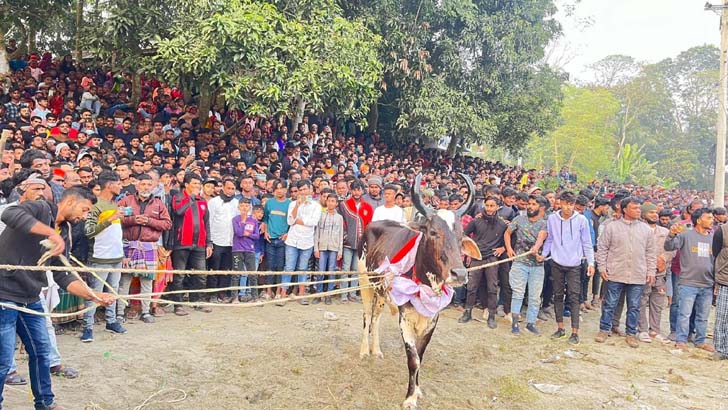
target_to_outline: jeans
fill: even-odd
[[[637,328],[639,317],[640,302],[642,294],[644,288],[644,284],[628,284],[610,281],[606,283],[606,289],[604,301],[602,307],[602,312],[600,320],[600,331],[608,333],[612,330],[612,321],[616,305],[623,290],[626,296],[627,309],[626,322],[626,334],[632,336],[637,335]],[[571,313],[578,315],[578,310]]]
[[[336,268],[338,252],[336,251],[320,251],[320,254],[318,268],[319,271],[328,271],[335,272]],[[317,283],[315,286],[316,293],[320,293],[323,292],[324,283]],[[332,291],[337,283],[331,282],[327,284],[327,291]],[[324,275],[316,275],[316,281],[324,280]],[[336,275],[331,275],[326,277],[329,279],[336,279]],[[344,283],[343,281],[338,283]]]
[[[543,265],[532,265],[516,261],[512,265],[509,280],[512,291],[511,312],[516,314],[520,314],[526,289],[528,287],[528,305],[526,317],[526,322],[533,325],[536,321],[540,305],[540,297],[543,286],[544,278],[544,270]]]
[[[239,252],[237,251],[232,253],[232,258],[233,270],[238,271],[257,271],[257,259],[254,252]],[[258,275],[246,275],[242,274],[233,276],[233,282],[237,278],[240,287],[253,286],[258,286]],[[240,289],[237,295],[242,296],[251,295],[256,298],[258,297],[258,288],[252,289]]]
[[[667,274],[670,278],[669,283],[668,296],[671,296],[672,300],[669,309],[669,316],[670,332],[676,332],[677,325],[677,321],[679,310],[679,306],[678,283],[679,277],[675,273],[669,272]]]
[[[118,292],[121,274],[117,271],[110,271],[113,269],[120,269],[123,263],[119,262],[120,263],[108,264],[90,263],[90,267],[111,270],[106,272],[97,272],[98,276],[105,281],[112,287],[114,292]],[[91,306],[92,308],[84,313],[84,328],[89,329],[93,328],[96,309],[96,303],[87,300],[84,305],[87,307]],[[105,317],[107,326],[116,322],[116,304],[120,302],[116,301],[105,308]],[[95,292],[101,292],[105,285],[93,276],[89,276],[90,286]]]
[[[342,264],[341,271],[358,271],[358,264],[357,251],[356,249],[344,247],[343,249]],[[353,275],[344,275],[338,276],[342,279],[350,277],[356,279],[348,282],[340,282],[339,285],[340,289],[345,289],[349,287],[354,288],[358,286],[358,275],[351,274]],[[350,292],[348,296],[354,296],[356,292]],[[343,297],[346,294],[342,294]]]
[[[34,402],[34,409],[44,409],[54,403],[54,395],[52,391],[50,368],[50,341],[45,317],[28,314],[5,308],[0,308],[0,380],[4,381],[8,373],[14,356],[17,334],[25,346],[28,356],[29,375]],[[26,305],[22,305],[6,300],[1,301],[5,303],[24,307],[39,312],[44,312],[43,304],[39,301]],[[2,408],[2,392],[5,384],[0,382],[0,408]]]
[[[701,288],[684,285],[678,286],[678,293],[680,301],[676,332],[676,343],[686,343],[690,328],[690,317],[695,306],[695,327],[696,335],[694,341],[695,345],[701,345],[705,343],[707,331],[707,323],[712,303],[713,291],[712,287]]]
[[[284,270],[287,272],[298,271],[302,271],[304,272],[308,270],[308,264],[313,252],[313,246],[306,249],[300,249],[293,246],[285,245],[285,266]],[[291,283],[291,274],[282,275],[281,283]],[[308,275],[304,274],[298,274],[297,279],[298,283],[305,282]]]
[[[265,259],[268,271],[274,271],[278,272],[284,270],[285,262],[285,242],[278,238],[276,239],[271,239],[270,242],[266,242],[265,247]],[[280,283],[280,276],[276,277],[272,275],[266,277],[266,284]]]
[[[187,269],[198,270],[206,270],[206,250],[180,249],[174,249],[171,255],[172,265],[175,270],[183,270]],[[180,274],[174,274],[172,283],[168,287],[168,291],[176,291],[183,290],[186,277],[189,282],[187,290],[197,290],[205,288],[205,275],[195,274],[190,275]],[[189,292],[189,302],[197,302],[201,300],[200,292]],[[169,300],[178,302],[182,301],[182,294],[178,293],[169,295]]]

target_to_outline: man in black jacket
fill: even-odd
[[[465,228],[464,235],[471,235],[479,248],[483,258],[479,261],[473,261],[473,267],[483,265],[497,261],[505,252],[504,234],[508,224],[497,214],[499,205],[495,197],[490,196],[485,201],[485,207],[481,217],[474,218]],[[488,327],[492,329],[496,328],[496,313],[498,282],[498,265],[472,271],[469,274],[467,289],[468,289],[465,310],[458,322],[463,323],[469,322],[472,318],[472,309],[475,304],[478,290],[481,283],[485,279],[487,289]]]
[[[15,348],[15,334],[19,336],[27,349],[32,392],[36,409],[61,409],[55,402],[52,390],[49,358],[50,344],[41,302],[39,296],[41,289],[47,285],[46,273],[41,271],[9,270],[0,270],[0,303],[22,307],[41,313],[37,315],[25,313],[9,308],[0,308],[0,380],[4,380],[11,364]],[[55,219],[48,203],[44,201],[28,201],[3,211],[2,220],[7,226],[0,236],[0,249],[13,250],[0,253],[0,264],[23,265],[35,265],[45,250],[40,241],[47,239],[54,245],[50,251],[53,256],[67,255],[70,248],[69,234],[70,224],[78,222],[87,216],[95,200],[93,194],[86,188],[74,187],[65,191],[58,205],[58,211]],[[106,306],[114,302],[114,296],[102,293],[95,293],[81,280],[67,272],[54,271],[53,276],[57,284],[70,293]],[[0,406],[2,402],[2,384],[0,384]]]

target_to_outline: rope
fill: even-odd
[[[467,271],[470,272],[494,266],[515,260],[521,258],[531,255],[530,251],[515,256],[510,258],[504,259],[482,265],[467,268]]]

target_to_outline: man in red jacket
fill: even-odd
[[[173,227],[172,235],[169,235],[167,248],[172,250],[171,256],[173,268],[177,270],[191,269],[200,271],[206,269],[206,259],[212,255],[212,244],[209,234],[210,225],[208,207],[207,203],[200,195],[202,184],[200,176],[193,173],[186,173],[183,182],[183,191],[172,197]],[[182,290],[185,279],[189,276],[189,290],[196,290],[205,288],[205,276],[199,274],[185,275],[175,274],[169,291]],[[189,314],[182,306],[176,305],[173,312],[180,317]],[[198,302],[201,298],[200,293],[190,293],[190,302]],[[212,309],[202,306],[196,306],[195,310],[209,313]],[[176,301],[181,301],[181,294],[172,294],[169,299]]]
[[[344,235],[342,271],[356,271],[358,259],[357,250],[363,231],[371,221],[373,216],[373,210],[371,205],[362,199],[364,185],[359,181],[353,181],[349,188],[351,196],[339,204],[339,211],[342,215],[344,220]],[[349,301],[360,302],[361,298],[354,291],[348,294],[342,293],[341,300],[344,303]],[[342,282],[340,288],[353,287],[358,286],[358,281]]]
[[[119,288],[119,294],[127,295],[133,277],[140,277],[140,293],[151,293],[154,278],[158,262],[157,245],[163,232],[171,229],[172,225],[171,219],[166,206],[160,199],[152,196],[153,185],[151,176],[145,174],[137,175],[136,195],[128,195],[118,202],[118,206],[126,211],[122,220],[123,238],[125,243],[124,248],[124,267],[146,272],[137,274],[122,273]],[[154,319],[149,310],[150,302],[144,299],[141,303],[141,320],[145,323],[153,323]],[[124,318],[124,308],[123,304],[117,304],[117,320]]]

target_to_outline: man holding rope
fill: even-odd
[[[55,401],[51,386],[51,379],[49,355],[50,345],[42,304],[39,298],[41,288],[47,286],[46,273],[41,271],[0,270],[0,303],[4,304],[0,308],[0,380],[4,380],[11,364],[15,349],[16,333],[21,339],[28,353],[31,388],[34,399],[35,409],[54,410],[62,409]],[[16,250],[12,252],[3,252],[0,256],[0,264],[21,265],[40,259],[46,249],[39,243],[46,238],[54,247],[48,251],[51,256],[68,255],[70,248],[70,225],[86,218],[96,199],[87,188],[74,187],[65,191],[61,198],[55,219],[48,203],[44,201],[28,201],[6,209],[1,218],[7,226],[0,236],[0,248]],[[54,271],[53,278],[60,287],[75,295],[105,306],[111,305],[115,299],[112,295],[94,292],[76,275],[66,272]],[[13,309],[12,306],[39,313],[34,314]],[[0,410],[2,401],[2,386],[0,386]],[[25,245],[18,247],[19,242]]]

